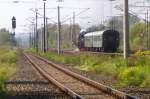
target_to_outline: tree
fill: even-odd
[[[87,32],[91,32],[104,30],[106,27],[102,24],[98,25],[97,26],[95,25],[92,26],[87,29]]]
[[[74,25],[75,29],[73,30],[73,25],[68,24],[65,24],[61,25],[61,35],[60,33],[61,37],[61,48],[70,48],[72,47],[72,43],[74,43],[75,46],[77,43],[78,38],[80,31],[80,26],[77,24]],[[48,37],[49,47],[52,48],[56,48],[57,46],[57,31],[58,33],[57,29],[57,25],[55,24],[48,24]],[[38,35],[41,36],[41,29],[44,29],[42,28],[38,30],[40,34]],[[73,42],[70,40],[72,40],[71,38],[71,34],[73,37]],[[39,40],[40,42],[41,44],[41,40]],[[74,33],[72,32],[74,31]]]
[[[130,35],[131,33],[130,37],[131,41],[131,45],[132,49],[136,50],[139,49],[146,49],[147,47],[147,37],[146,24],[143,22],[138,22],[136,23],[131,26],[130,33],[131,31]],[[150,24],[148,27],[148,31],[150,31],[149,28],[150,28]]]
[[[10,35],[9,30],[8,32],[5,28],[1,28],[3,29],[0,29],[0,45],[9,45],[11,41],[10,39]]]

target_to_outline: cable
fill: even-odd
[[[37,12],[37,14],[43,18],[44,16],[38,12],[37,11],[39,9],[34,8],[36,9],[31,8],[30,10],[34,12]],[[56,24],[58,22],[53,21],[52,18],[45,17],[47,18],[52,22]],[[38,18],[39,18],[39,17],[38,16]]]
[[[80,12],[77,14],[75,15],[78,16],[90,9],[91,8],[89,8],[85,9],[85,10]],[[74,17],[71,17],[67,19],[62,22],[63,23],[64,23],[73,18]]]

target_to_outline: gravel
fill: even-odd
[[[97,98],[95,99],[114,99],[114,98],[107,95],[101,91],[96,88],[93,87],[88,85],[88,84],[78,80],[79,79],[76,79],[73,77],[57,69],[49,64],[44,62],[45,61],[42,61],[39,59],[31,55],[27,55],[32,59],[33,62],[39,66],[50,75],[56,80],[63,84],[64,85],[68,88],[79,94],[84,97],[87,97],[84,99],[94,99]],[[92,97],[91,98],[90,97],[91,95]],[[96,98],[94,98],[92,98],[93,97],[94,97]]]
[[[60,89],[50,82],[48,81],[39,74],[32,66],[23,56],[24,55],[20,55],[18,58],[17,65],[17,71],[15,75],[9,79],[6,83],[6,87],[9,93],[11,93],[11,95],[10,99],[52,99],[48,96],[51,95],[51,97],[55,97],[55,99],[70,99],[67,97],[69,96],[63,93]],[[37,96],[42,96],[42,98],[37,98]],[[67,98],[62,98],[65,97]]]
[[[78,70],[80,69],[76,68],[76,66],[71,64],[67,64],[60,62],[52,60],[50,60],[56,63],[57,64],[59,64],[65,68],[66,68],[76,73],[86,77],[93,80],[108,86],[112,87],[116,89],[124,92],[139,98],[140,99],[150,99],[150,88],[132,87],[134,86],[132,86],[124,88],[115,88],[114,85],[117,84],[117,77],[114,76],[101,73],[98,73],[86,71]]]

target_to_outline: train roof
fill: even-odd
[[[99,36],[103,35],[103,34],[105,31],[106,30],[102,31],[91,32],[84,35],[86,37],[95,36]]]
[[[84,37],[98,36],[109,35],[110,34],[117,35],[119,32],[115,30],[102,30],[104,31],[100,31],[90,32],[84,35]]]

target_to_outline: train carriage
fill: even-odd
[[[78,49],[82,49],[81,48],[88,51],[96,51],[111,52],[115,52],[119,46],[120,39],[119,36],[119,32],[118,32],[115,30],[103,30],[105,31],[100,31],[92,32],[84,34],[84,37],[82,34],[82,41],[80,37],[79,39],[79,44],[80,48]],[[82,46],[80,45],[82,42]]]

